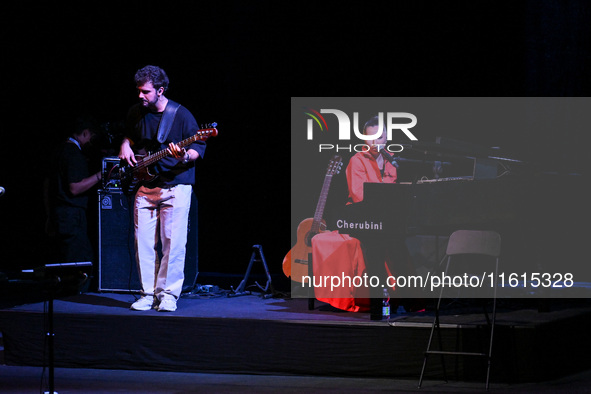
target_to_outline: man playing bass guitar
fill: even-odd
[[[205,141],[197,140],[185,148],[180,148],[176,143],[191,137],[198,129],[198,124],[188,109],[170,100],[165,96],[169,83],[168,75],[161,68],[154,66],[146,66],[135,73],[135,81],[140,102],[130,108],[127,118],[127,134],[123,141],[120,149],[119,158],[133,168],[138,162],[134,150],[155,148],[168,150],[166,156],[153,165],[156,176],[150,182],[142,184],[136,191],[134,206],[134,221],[137,261],[143,296],[131,305],[131,310],[148,310],[155,307],[158,311],[175,311],[181,292],[184,279],[185,249],[186,249],[188,220],[193,186],[195,182],[195,170],[194,161],[203,156],[205,149]],[[156,247],[159,236],[162,247],[162,257],[161,262]],[[166,123],[170,124],[166,128],[162,127]]]

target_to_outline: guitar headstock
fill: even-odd
[[[342,160],[342,156],[336,155],[330,160],[326,175],[330,175],[339,174],[343,164]]]
[[[201,140],[205,140],[210,137],[214,137],[218,135],[217,124],[216,122],[204,125],[201,125],[201,128],[196,132],[196,136]]]

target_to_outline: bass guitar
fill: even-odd
[[[337,155],[330,160],[318,202],[314,217],[303,220],[299,225],[297,229],[297,241],[295,246],[288,252],[283,261],[282,269],[285,275],[292,278],[291,280],[301,283],[303,277],[309,275],[308,270],[308,256],[312,251],[312,246],[311,241],[314,236],[321,232],[327,231],[326,222],[322,219],[331,182],[334,175],[339,173],[342,166],[342,158]]]
[[[132,168],[125,160],[121,160],[119,167],[119,174],[123,192],[129,192],[134,191],[140,183],[153,181],[159,175],[153,173],[152,167],[155,163],[164,158],[170,156],[167,148],[147,155],[135,155],[137,162]],[[204,141],[211,137],[218,136],[217,123],[212,123],[206,128],[199,129],[194,135],[176,144],[182,149],[197,141]]]

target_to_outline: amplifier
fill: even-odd
[[[98,291],[129,291],[136,292],[141,290],[136,261],[133,219],[133,196],[127,195],[120,190],[98,190],[99,215],[99,242]],[[190,291],[194,288],[198,273],[198,204],[194,192],[191,199],[185,263],[183,291]]]
[[[120,159],[117,157],[104,157],[102,161],[102,191],[122,191],[122,186],[120,180],[119,169]]]

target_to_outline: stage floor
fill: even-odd
[[[344,312],[315,300],[314,310],[308,310],[308,299],[266,298],[256,295],[231,297],[202,294],[184,294],[178,302],[178,310],[172,313],[131,311],[129,307],[138,295],[114,293],[86,293],[54,300],[53,306],[55,367],[61,368],[80,368],[200,373],[222,373],[320,376],[401,379],[418,379],[433,317],[431,311],[392,316],[391,321],[371,321],[368,313]],[[512,300],[501,300],[498,315],[491,383],[516,384],[556,379],[590,369],[589,361],[582,361],[591,342],[587,330],[591,317],[591,307],[587,301],[549,301],[541,307]],[[48,350],[46,340],[48,323],[47,302],[34,302],[0,310],[0,329],[3,335],[6,364],[16,366],[46,366]],[[452,302],[441,320],[444,346],[463,348],[479,344],[483,331],[484,316],[474,306]],[[459,357],[445,363],[450,380],[483,381],[485,365]],[[442,371],[438,357],[429,359],[426,381],[442,381]]]
[[[320,322],[328,324],[337,324],[387,326],[431,326],[433,315],[429,304],[425,312],[398,314],[394,313],[389,321],[371,321],[368,313],[343,311],[315,299],[313,310],[309,310],[307,299],[283,297],[264,297],[257,293],[235,297],[227,297],[223,290],[218,293],[183,293],[177,305],[178,309],[171,313],[159,312],[155,310],[143,311],[133,311],[128,308],[141,295],[134,293],[87,293],[60,298],[54,301],[54,313],[141,316],[169,316],[173,318],[202,318],[276,320],[286,322]],[[532,327],[574,318],[591,313],[591,302],[583,300],[499,300],[497,324],[515,327]],[[441,324],[460,326],[464,324],[481,324],[486,321],[481,308],[463,300],[452,300],[441,315]],[[41,313],[48,307],[44,302],[36,302],[5,309],[0,312]],[[425,302],[432,304],[433,300]]]

